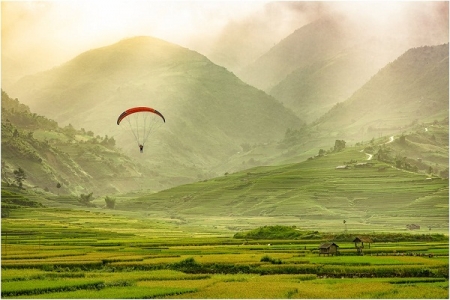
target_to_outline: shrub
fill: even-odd
[[[233,238],[238,238],[261,239],[296,239],[302,237],[303,233],[294,227],[286,226],[275,225],[277,226],[266,226],[262,227],[249,231],[245,233],[236,233]]]
[[[201,264],[197,263],[194,258],[190,257],[191,258],[188,258],[179,262],[172,264],[172,268],[183,272],[192,273],[199,273],[202,268]]]
[[[263,262],[271,262],[273,264],[282,264],[282,263],[281,259],[278,259],[272,258],[267,255],[263,256],[265,257],[262,257],[260,261]]]
[[[114,209],[115,207],[116,199],[112,198],[108,196],[105,197],[106,207],[110,209]]]

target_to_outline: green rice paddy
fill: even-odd
[[[341,256],[319,256],[317,248],[324,240],[254,240],[234,239],[229,232],[186,228],[170,222],[126,217],[120,214],[111,214],[85,210],[72,210],[44,208],[18,209],[10,218],[2,219],[2,298],[207,298],[433,298],[448,298],[448,239],[423,242],[376,242],[364,249],[364,256],[356,255],[355,245],[350,241],[337,242]]]

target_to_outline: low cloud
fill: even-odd
[[[114,43],[124,38],[141,35],[154,36],[190,48],[208,56],[215,62],[222,64],[231,69],[240,67],[253,61],[295,30],[314,20],[326,15],[342,16],[353,20],[356,26],[366,29],[366,34],[380,36],[394,33],[412,45],[444,43],[448,41],[448,2],[408,2],[396,1],[352,2],[330,1],[326,2],[288,1],[284,2],[244,1],[219,2],[215,1],[93,1],[79,0],[77,1],[12,1],[2,2],[2,83],[11,82],[21,76],[51,68],[64,62],[87,50]],[[357,26],[362,21],[370,25],[364,26]]]

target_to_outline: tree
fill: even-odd
[[[17,184],[19,188],[23,188],[23,182],[26,178],[26,176],[25,171],[21,168],[19,166],[19,169],[14,171],[15,181]]]
[[[106,207],[110,209],[114,209],[115,207],[115,205],[116,199],[112,198],[108,196],[105,197]]]
[[[109,147],[113,147],[115,146],[115,142],[114,137],[108,138],[107,134],[104,139],[101,142],[102,145]]]
[[[79,197],[79,202],[83,204],[88,206],[92,206],[91,202],[93,199],[93,192],[89,193],[91,194],[81,194]]]
[[[334,152],[337,152],[343,150],[345,147],[346,142],[343,140],[336,140],[335,143],[334,148]]]
[[[380,147],[376,155],[377,159],[380,161],[390,161],[390,155],[391,149],[383,145],[383,146]]]
[[[73,138],[74,138],[77,132],[75,128],[71,125],[73,124],[70,124],[68,125],[63,128],[64,132],[68,137]]]
[[[397,169],[398,168],[405,168],[406,170],[406,157],[402,157],[399,155],[397,155],[395,161]]]
[[[111,137],[108,142],[108,144],[110,147],[114,147],[116,143],[115,139],[113,138],[115,137]]]

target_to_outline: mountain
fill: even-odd
[[[329,110],[335,104],[346,100],[383,67],[397,58],[410,48],[448,43],[448,22],[433,18],[430,13],[425,13],[431,8],[419,3],[405,3],[401,5],[405,11],[395,20],[375,19],[364,14],[350,14],[345,12],[325,14],[318,19],[296,30],[252,63],[237,72],[238,76],[247,82],[265,91],[280,101],[288,108],[292,109],[299,118],[310,124]],[[427,30],[422,30],[417,22],[426,23]],[[442,11],[443,15],[446,10],[436,7],[436,11]]]
[[[354,44],[355,34],[346,30],[346,22],[338,18],[322,18],[298,29],[277,44],[254,62],[237,73],[245,81],[263,90],[268,91],[277,84],[281,82],[285,77],[296,70],[301,69],[317,62],[332,58],[338,53],[344,49]]]
[[[449,104],[449,85],[448,44],[437,46],[430,46],[414,48],[407,51],[397,59],[383,68],[351,96],[346,101],[340,102],[314,122],[299,129],[287,131],[285,138],[280,144],[284,152],[293,153],[278,162],[287,163],[298,162],[308,154],[315,154],[321,149],[325,149],[336,140],[344,140],[349,144],[365,144],[372,139],[384,136],[408,136],[418,132],[429,135],[428,141],[433,135],[439,143],[422,147],[426,150],[416,152],[416,145],[410,145],[411,149],[402,149],[396,153],[402,158],[406,152],[414,159],[418,158],[428,161],[429,165],[435,165],[441,170],[448,167],[448,139],[443,139],[440,135],[448,135],[448,129],[439,134],[435,133],[425,132],[433,124],[448,124]],[[423,140],[422,136],[417,140]]]
[[[57,122],[32,112],[26,105],[22,104],[16,99],[12,99],[2,90],[2,124],[1,136],[2,182],[18,185],[15,172],[22,168],[25,175],[23,186],[28,189],[49,192],[55,194],[73,194],[88,193],[93,192],[96,196],[128,191],[144,187],[157,189],[161,189],[161,185],[158,181],[164,178],[155,170],[150,169],[131,159],[115,147],[115,142],[114,138],[96,136],[92,131],[77,130],[70,126],[62,128],[58,126]]]
[[[322,132],[327,131],[331,135],[357,140],[362,138],[364,134],[372,134],[381,133],[385,135],[404,131],[410,126],[420,122],[431,122],[448,118],[449,108],[449,43],[442,45],[421,47],[410,49],[394,61],[382,69],[347,100],[336,105],[313,125],[317,130]]]
[[[88,51],[60,66],[42,73],[25,77],[17,82],[9,93],[37,112],[53,119],[64,126],[71,125],[115,138],[120,147],[146,164],[165,172],[186,182],[216,175],[211,173],[212,167],[221,163],[233,154],[242,151],[242,144],[259,144],[281,139],[287,128],[295,128],[303,124],[293,113],[272,97],[243,82],[224,68],[216,65],[197,52],[151,37],[134,37],[109,46]],[[114,123],[121,112],[133,106],[151,106],[164,114],[166,122],[159,130],[154,132],[147,147],[146,155],[139,155],[133,135]],[[229,168],[218,170],[223,173]]]
[[[75,129],[71,126],[61,127],[54,121],[31,112],[29,108],[2,92],[2,214],[21,206],[34,207],[42,206],[72,208],[80,204],[76,194],[94,192],[97,198],[91,203],[99,208],[105,205],[105,200],[97,196],[121,192],[127,193],[115,196],[115,209],[123,212],[138,211],[147,217],[166,218],[176,224],[212,226],[237,230],[253,228],[262,222],[266,224],[295,224],[313,230],[320,228],[333,231],[345,219],[350,230],[364,231],[403,230],[406,224],[419,224],[424,227],[432,227],[434,231],[448,231],[448,118],[441,122],[415,125],[415,132],[398,137],[387,142],[385,138],[374,139],[369,143],[338,149],[323,150],[300,163],[258,167],[190,184],[183,184],[155,193],[135,190],[149,187],[165,178],[159,170],[149,169],[129,158],[115,148],[113,138],[96,136],[93,132]],[[27,177],[23,184],[26,190],[14,188],[14,171],[22,168]]]
[[[269,50],[297,28],[309,23],[316,18],[319,13],[335,5],[331,2],[307,1],[276,1],[263,4],[260,10],[257,10],[242,18],[233,20],[229,22],[216,34],[207,39],[203,39],[196,47],[200,53],[204,54],[215,63],[225,67],[233,72],[238,73],[242,68],[247,66]]]
[[[246,81],[266,91],[296,113],[298,117],[310,124],[339,102],[344,101],[349,97],[379,70],[406,50],[400,41],[389,35],[383,37],[368,35],[370,28],[367,24],[362,23],[358,28],[354,21],[344,17],[335,15],[323,17],[298,29],[253,63],[237,74]]]
[[[297,69],[288,75],[280,82],[270,89],[269,94],[281,101],[286,107],[290,108],[302,119],[309,123],[314,121],[325,113],[337,103],[346,100],[375,74],[390,61],[394,60],[400,53],[383,49],[381,44],[385,44],[388,39],[382,42],[377,40],[369,40],[364,43],[349,47],[344,49],[332,57],[323,59],[301,68]],[[394,41],[389,41],[388,43],[392,45]]]

